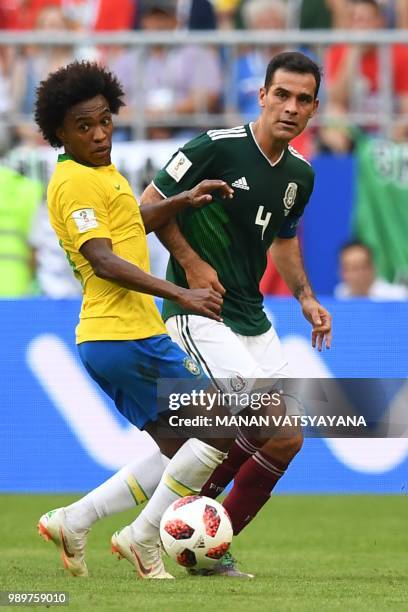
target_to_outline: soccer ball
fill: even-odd
[[[214,500],[204,496],[194,495],[182,498],[172,503],[162,517],[160,525],[160,535],[163,546],[167,554],[179,564],[185,567],[199,569],[213,567],[228,550],[232,540],[233,531],[230,519],[227,512],[221,504]]]

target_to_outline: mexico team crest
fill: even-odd
[[[286,217],[289,213],[295,202],[298,186],[295,182],[290,182],[287,187],[285,193],[283,200],[285,211],[284,213]]]
[[[199,365],[189,357],[185,357],[183,361],[184,366],[189,372],[195,376],[198,376],[201,372]]]
[[[233,392],[239,393],[240,392],[246,387],[247,383],[247,381],[238,373],[237,372],[234,376],[229,379],[230,386]]]

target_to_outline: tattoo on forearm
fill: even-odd
[[[294,290],[293,294],[296,299],[300,299],[300,298],[303,294],[305,290],[305,285],[301,284],[303,285],[297,285],[294,289]]]
[[[293,291],[293,294],[296,299],[299,300],[303,297],[314,297],[314,294],[312,289],[310,285],[306,283],[300,283],[295,286],[295,287]]]

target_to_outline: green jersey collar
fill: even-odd
[[[66,153],[62,154],[59,154],[58,157],[57,161],[58,163],[61,162],[68,160],[70,160],[75,161],[72,156]]]
[[[62,153],[64,154],[59,154],[57,159],[57,163],[63,162],[69,160],[73,161],[77,163],[86,167],[97,169],[95,168],[108,168],[113,166],[112,162],[109,165],[105,166],[86,166],[86,165],[76,161],[71,155],[67,153]]]

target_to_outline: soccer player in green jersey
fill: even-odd
[[[185,211],[157,233],[171,254],[166,278],[186,287],[213,287],[223,294],[222,322],[215,322],[192,313],[169,300],[164,301],[163,316],[170,334],[190,355],[197,359],[210,377],[221,384],[227,379],[230,391],[245,386],[247,379],[289,377],[290,371],[276,333],[265,314],[259,284],[266,267],[266,256],[269,249],[279,272],[300,304],[304,315],[312,326],[312,345],[320,350],[331,343],[331,315],[316,299],[304,268],[296,229],[313,190],[314,173],[309,163],[290,145],[290,141],[302,132],[318,108],[318,92],[321,78],[318,66],[305,55],[295,52],[286,52],[273,57],[267,68],[265,82],[259,93],[260,114],[256,122],[228,129],[211,130],[198,136],[181,148],[158,174],[142,196],[141,201],[158,201],[188,188],[204,176],[225,180],[235,188],[234,198],[226,202],[219,200],[206,209]],[[302,433],[300,429],[287,436],[273,437],[262,449],[242,434],[230,450],[227,460],[214,471],[201,493],[216,497],[234,477],[234,486],[224,503],[232,519],[235,535],[243,529],[269,498],[272,490],[302,445]]]

